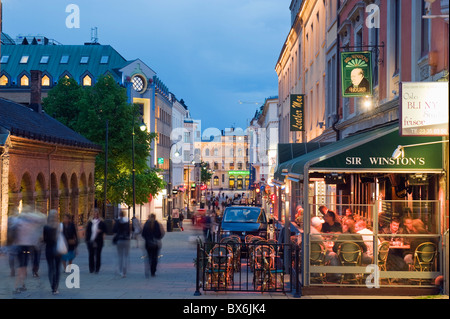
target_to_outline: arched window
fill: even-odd
[[[219,186],[219,177],[218,176],[214,176],[213,181],[213,186]]]
[[[209,156],[210,154],[210,152],[208,148],[206,148],[205,151],[205,156]]]
[[[234,176],[229,176],[229,189],[234,189],[235,185],[235,180]]]
[[[28,76],[27,75],[23,75],[20,79],[20,85],[23,86],[29,86],[29,81],[30,81]]]
[[[242,176],[238,176],[237,179],[237,189],[241,190],[242,188],[243,190],[243,178]]]
[[[218,149],[216,148],[214,148],[214,156],[218,156]]]

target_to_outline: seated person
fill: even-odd
[[[414,234],[415,232],[413,228],[413,219],[410,217],[405,217],[403,220],[403,231],[401,231],[405,234]],[[405,245],[409,245],[411,241],[411,237],[405,237],[403,241]]]
[[[374,236],[373,238],[373,233],[369,228],[368,230],[366,222],[362,219],[361,219],[355,222],[355,229],[358,234],[362,235],[362,237],[367,248],[367,252],[368,256],[373,257],[373,242]],[[380,244],[380,242],[378,239],[378,244]]]
[[[403,230],[400,226],[400,220],[397,218],[393,218],[388,226],[381,229],[380,234],[401,235],[403,234]],[[387,236],[383,238],[383,240],[388,241],[401,241],[403,237],[401,236]]]
[[[437,244],[437,238],[433,237],[412,237],[411,240],[410,244],[410,248],[405,252],[404,261],[409,265],[413,264],[414,260],[414,253],[417,247],[421,244],[427,242],[431,242],[435,244]],[[412,229],[415,234],[430,234],[426,229],[424,223],[419,219],[416,219],[412,220]]]
[[[388,271],[407,271],[408,267],[403,258],[403,249],[389,249],[387,260],[386,267]],[[392,219],[389,225],[381,229],[380,234],[384,234],[399,235],[403,234],[403,230],[400,227],[400,220],[397,218],[392,218]],[[380,240],[393,242],[394,241],[402,241],[405,237],[395,236],[387,236],[383,238],[380,236]]]
[[[344,224],[347,219],[354,219],[354,216],[350,208],[347,208],[345,212],[345,215],[343,216],[341,220],[342,224]]]
[[[342,233],[342,225],[338,222],[336,220],[336,216],[334,212],[332,211],[328,211],[324,216],[325,222],[322,227],[322,232],[325,233]]]
[[[364,242],[362,235],[356,233],[355,223],[354,220],[347,219],[343,226],[343,233],[338,236],[333,248],[333,251],[337,253],[340,245],[344,242],[353,242],[360,246],[362,252],[361,261],[362,264],[372,264],[372,257],[368,255],[367,251],[367,247]]]

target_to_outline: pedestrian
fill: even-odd
[[[62,226],[63,234],[66,239],[68,246],[68,252],[64,255],[61,256],[64,270],[64,272],[69,273],[71,272],[70,266],[72,263],[76,255],[76,251],[78,244],[78,236],[76,228],[73,222],[70,214],[66,213],[63,218]]]
[[[47,221],[47,225],[44,226],[43,233],[43,240],[45,244],[45,254],[47,262],[48,268],[48,277],[52,291],[52,294],[55,295],[59,293],[58,289],[59,285],[60,272],[61,262],[61,255],[57,253],[56,247],[57,245],[57,240],[60,230],[60,223],[58,222],[58,218],[56,210],[50,210]]]
[[[165,232],[162,226],[156,219],[155,214],[151,213],[143,228],[142,235],[145,241],[145,245],[148,256],[148,265],[146,262],[145,271],[145,275],[147,279],[149,276],[149,271],[150,269],[151,277],[155,276],[156,271],[157,267],[157,263],[160,249],[162,245],[161,240],[164,236]]]
[[[114,238],[115,243],[117,247],[118,259],[118,266],[119,274],[122,278],[126,277],[130,244],[130,224],[128,219],[122,210],[120,213],[120,218],[115,221],[113,232],[116,234]]]
[[[98,274],[101,266],[101,254],[104,242],[104,235],[106,232],[106,225],[100,217],[98,208],[95,208],[92,218],[89,221],[86,227],[85,237],[85,241],[87,246],[89,257],[89,269],[90,273],[94,273]]]
[[[179,226],[182,232],[183,230],[184,232],[183,224],[184,216],[183,211],[182,209],[179,215]]]
[[[142,227],[140,222],[135,216],[131,218],[132,224],[132,231],[133,237],[136,241],[136,248],[140,247],[139,246],[139,241],[140,235],[142,231]]]
[[[25,284],[27,273],[28,259],[34,246],[37,245],[42,235],[44,223],[45,223],[45,215],[41,213],[22,212],[15,220],[12,226],[14,234],[13,244],[17,247],[17,255],[19,264],[16,277],[14,293],[19,293],[27,290]]]

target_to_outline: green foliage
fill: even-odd
[[[62,78],[43,101],[44,109],[48,114],[105,149],[106,135],[106,124],[108,120],[108,180],[107,195],[108,201],[115,203],[125,203],[129,206],[132,206],[132,148],[133,128],[135,135],[135,168],[136,204],[142,204],[148,201],[149,195],[155,196],[164,186],[164,182],[158,174],[158,170],[149,167],[149,155],[151,142],[157,137],[157,133],[144,132],[139,129],[140,121],[138,114],[138,106],[127,102],[126,90],[118,85],[111,76],[104,76],[99,78],[95,85],[91,87],[81,87],[72,79]],[[104,174],[105,152],[101,152],[96,158],[95,169],[95,179],[96,197],[101,200],[104,193]]]
[[[202,161],[200,164],[201,172],[201,177],[200,175],[201,181],[202,183],[206,183],[211,180],[211,179],[213,175],[212,171],[209,167],[209,164]]]

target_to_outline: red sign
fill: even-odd
[[[200,189],[202,190],[206,190],[207,189],[207,185],[203,185],[205,184],[201,185]]]

